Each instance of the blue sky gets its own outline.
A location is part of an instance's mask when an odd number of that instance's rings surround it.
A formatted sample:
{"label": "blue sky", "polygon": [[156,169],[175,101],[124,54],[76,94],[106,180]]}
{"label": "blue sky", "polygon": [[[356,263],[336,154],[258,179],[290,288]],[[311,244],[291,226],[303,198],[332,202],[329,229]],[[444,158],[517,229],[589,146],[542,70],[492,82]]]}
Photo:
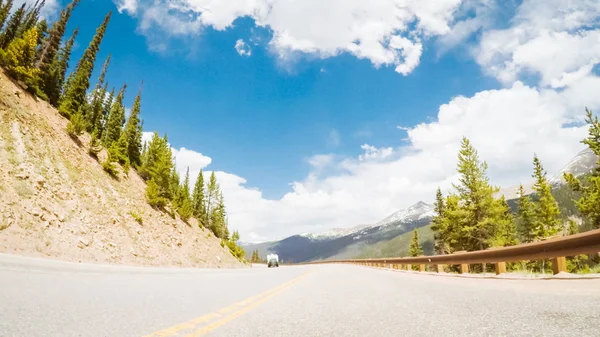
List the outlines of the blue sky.
{"label": "blue sky", "polygon": [[[599,103],[589,93],[599,82],[594,67],[600,59],[597,40],[599,7],[591,2],[571,0],[566,8],[561,2],[430,1],[424,10],[417,2],[398,5],[395,0],[382,1],[377,7],[355,0],[339,3],[308,0],[301,5],[288,1],[250,1],[210,2],[202,0],[154,1],[132,0],[81,1],[68,26],[81,28],[72,63],[78,59],[107,11],[114,13],[98,57],[94,81],[107,54],[113,54],[107,81],[118,88],[127,82],[126,104],[130,105],[143,79],[142,116],[145,130],[166,133],[178,156],[178,169],[217,171],[228,203],[231,227],[239,229],[244,239],[258,241],[304,232],[375,222],[391,212],[422,200],[430,202],[437,185],[451,191],[457,146],[463,134],[471,138],[489,164],[492,181],[503,187],[529,180],[533,151],[539,153],[549,172],[555,172],[582,148],[577,141],[586,131],[578,123],[565,127],[565,123],[580,120],[583,104],[592,107]],[[236,43],[245,45],[247,54],[239,54]],[[530,130],[542,130],[533,138]]]}
{"label": "blue sky", "polygon": [[[281,198],[289,189],[288,183],[305,177],[310,168],[306,159],[324,149],[340,155],[355,156],[362,152],[359,146],[367,142],[372,145],[401,144],[406,134],[396,126],[411,126],[435,117],[439,105],[460,94],[471,95],[480,90],[498,87],[497,81],[482,74],[478,65],[460,50],[447,53],[438,58],[436,48],[426,47],[420,67],[408,76],[400,76],[390,67],[382,66],[376,70],[368,60],[358,60],[349,54],[323,60],[301,59],[289,65],[278,64],[277,58],[265,48],[265,41],[252,46],[252,56],[241,57],[234,47],[238,39],[250,40],[253,21],[242,18],[236,20],[233,27],[223,32],[208,27],[188,47],[182,40],[171,43],[172,49],[158,53],[147,49],[145,37],[136,32],[136,20],[125,14],[120,14],[114,4],[106,1],[92,1],[79,4],[69,28],[81,27],[75,59],[79,57],[106,12],[112,10],[114,14],[99,54],[94,78],[97,78],[101,63],[111,52],[112,58],[108,78],[109,84],[119,87],[126,82],[128,86],[126,101],[130,104],[140,84],[144,80],[143,116],[145,129],[167,133],[173,146],[190,148],[214,158],[210,169],[234,172],[246,178],[249,185],[259,187],[267,198]],[[268,37],[271,33],[264,29],[263,34]]]}

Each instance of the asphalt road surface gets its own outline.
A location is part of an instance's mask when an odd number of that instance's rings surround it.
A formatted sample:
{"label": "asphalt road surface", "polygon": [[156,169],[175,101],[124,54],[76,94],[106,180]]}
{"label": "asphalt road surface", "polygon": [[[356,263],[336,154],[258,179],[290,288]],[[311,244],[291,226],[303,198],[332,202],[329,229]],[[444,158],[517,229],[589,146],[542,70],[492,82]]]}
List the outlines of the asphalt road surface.
{"label": "asphalt road surface", "polygon": [[269,269],[263,266],[239,270],[214,270],[121,267],[69,263],[0,255],[0,336],[104,336],[108,337],[133,336],[446,336],[600,336],[600,280],[518,280],[474,279],[428,275],[347,265],[285,266]]}

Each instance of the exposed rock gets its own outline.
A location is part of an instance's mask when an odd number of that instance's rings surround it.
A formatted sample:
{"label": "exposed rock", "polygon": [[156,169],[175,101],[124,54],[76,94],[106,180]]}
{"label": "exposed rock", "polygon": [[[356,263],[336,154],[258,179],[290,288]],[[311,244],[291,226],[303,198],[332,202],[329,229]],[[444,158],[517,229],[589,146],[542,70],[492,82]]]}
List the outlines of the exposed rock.
{"label": "exposed rock", "polygon": [[31,209],[30,214],[32,214],[34,216],[40,216],[42,214],[42,210],[38,207],[33,207],[35,208]]}
{"label": "exposed rock", "polygon": [[80,248],[84,248],[81,246],[85,246],[85,247],[89,246],[90,242],[89,240],[83,237],[79,237],[78,240],[78,246],[79,244]]}
{"label": "exposed rock", "polygon": [[56,210],[55,209],[54,214],[58,220],[58,221],[63,222],[65,221],[65,215],[62,211],[58,210]]}

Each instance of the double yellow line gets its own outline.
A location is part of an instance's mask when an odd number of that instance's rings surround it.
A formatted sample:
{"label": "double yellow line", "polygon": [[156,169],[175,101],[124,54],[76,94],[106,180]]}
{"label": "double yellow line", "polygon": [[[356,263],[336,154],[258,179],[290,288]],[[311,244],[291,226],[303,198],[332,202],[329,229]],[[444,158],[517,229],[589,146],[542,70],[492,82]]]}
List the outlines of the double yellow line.
{"label": "double yellow line", "polygon": [[[201,336],[231,321],[257,307],[271,298],[281,293],[299,282],[311,272],[309,270],[300,276],[276,287],[254,296],[219,310],[177,325],[150,334],[143,337],[168,337],[175,336],[185,330],[195,330],[185,335],[187,337],[192,337]],[[213,323],[202,327],[198,327],[204,323],[210,322],[216,319]]]}

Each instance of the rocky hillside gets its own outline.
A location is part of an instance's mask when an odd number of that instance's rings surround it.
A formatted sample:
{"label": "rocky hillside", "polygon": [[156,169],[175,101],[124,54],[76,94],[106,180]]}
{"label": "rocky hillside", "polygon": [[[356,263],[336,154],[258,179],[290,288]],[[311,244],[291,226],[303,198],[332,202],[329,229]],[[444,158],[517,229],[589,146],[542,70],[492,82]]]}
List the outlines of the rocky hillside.
{"label": "rocky hillside", "polygon": [[89,136],[83,134],[76,142],[66,134],[67,120],[60,116],[57,111],[44,101],[38,101],[22,90],[0,71],[0,182],[0,252],[36,256],[45,256],[62,260],[140,265],[200,267],[243,267],[209,230],[201,230],[196,223],[188,224],[152,208],[146,203],[144,194],[145,184],[133,169],[116,181],[103,171],[100,163],[107,153],[99,153],[99,161],[87,155]]}

